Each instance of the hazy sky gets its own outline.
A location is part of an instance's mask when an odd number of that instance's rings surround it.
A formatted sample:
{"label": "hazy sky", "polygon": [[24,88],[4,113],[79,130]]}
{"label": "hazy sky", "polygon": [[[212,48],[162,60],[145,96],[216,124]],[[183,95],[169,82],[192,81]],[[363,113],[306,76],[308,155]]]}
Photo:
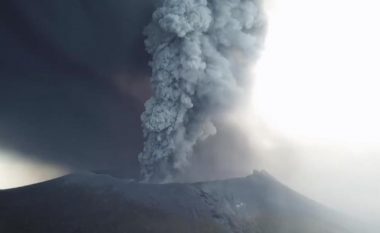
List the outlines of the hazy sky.
{"label": "hazy sky", "polygon": [[0,189],[4,189],[23,186],[32,184],[37,182],[41,182],[47,180],[62,176],[71,172],[68,169],[64,167],[40,161],[35,161],[24,157],[14,152],[8,151],[0,150]]}
{"label": "hazy sky", "polygon": [[265,51],[254,70],[255,76],[255,84],[246,122],[251,125],[251,134],[255,152],[262,162],[257,166],[268,170],[285,183],[308,196],[328,205],[355,215],[365,216],[373,220],[380,219],[380,168],[380,111],[378,107],[380,96],[380,43],[380,16],[377,11],[380,5],[377,1],[365,0],[360,2],[352,0],[272,0],[268,9],[269,25]]}
{"label": "hazy sky", "polygon": [[[118,0],[114,1],[92,0],[67,0],[63,2],[49,1],[34,2],[22,0],[0,1],[0,82],[0,149],[15,151],[31,160],[44,160],[49,163],[58,162],[72,166],[91,170],[116,169],[124,170],[134,176],[139,174],[137,155],[142,149],[142,133],[140,127],[140,115],[143,110],[143,102],[149,95],[148,77],[150,72],[148,63],[149,57],[145,52],[143,30],[150,20],[156,0]],[[10,160],[0,153],[0,163],[5,164]]]}

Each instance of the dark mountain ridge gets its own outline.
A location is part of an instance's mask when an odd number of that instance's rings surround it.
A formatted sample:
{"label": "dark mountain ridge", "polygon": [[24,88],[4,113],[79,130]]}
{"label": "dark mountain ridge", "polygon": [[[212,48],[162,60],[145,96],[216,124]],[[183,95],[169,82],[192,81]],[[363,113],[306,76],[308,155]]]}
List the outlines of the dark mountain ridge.
{"label": "dark mountain ridge", "polygon": [[339,233],[358,232],[342,223],[343,217],[331,210],[317,203],[306,198],[283,185],[265,172],[254,172],[251,176],[227,180],[189,184],[145,184],[118,179],[106,175],[84,174],[74,174],[38,184],[9,190],[0,191],[0,232],[13,233],[23,232],[34,233],[42,233],[46,232],[65,233],[140,233],[150,232],[155,233],[206,232],[267,233]]}

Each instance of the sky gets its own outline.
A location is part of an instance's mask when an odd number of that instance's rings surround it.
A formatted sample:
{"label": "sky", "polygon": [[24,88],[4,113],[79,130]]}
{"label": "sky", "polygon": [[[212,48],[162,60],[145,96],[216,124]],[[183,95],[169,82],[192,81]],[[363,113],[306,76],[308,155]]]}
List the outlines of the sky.
{"label": "sky", "polygon": [[19,155],[15,152],[7,151],[0,151],[0,168],[1,172],[0,181],[0,189],[5,189],[24,186],[56,178],[71,173],[70,169],[63,166],[59,166],[55,164],[51,164],[41,161],[36,161],[32,159],[27,159],[24,157]]}
{"label": "sky", "polygon": [[[344,0],[271,0],[267,9],[269,25],[264,50],[260,59],[253,67],[252,74],[255,78],[251,100],[243,111],[246,118],[243,124],[245,129],[247,124],[251,125],[250,129],[245,131],[250,135],[255,154],[257,167],[265,169],[286,184],[309,197],[343,212],[374,222],[380,219],[380,202],[378,198],[380,191],[380,145],[380,111],[377,106],[380,98],[380,78],[379,62],[380,46],[378,42],[380,38],[380,17],[377,11],[380,3],[369,0],[360,1]],[[241,120],[242,116],[236,118]]]}
{"label": "sky", "polygon": [[98,0],[84,1],[68,0],[63,3],[47,1],[33,2],[22,0],[0,1],[0,4],[0,77],[0,149],[34,160],[63,164],[78,169],[100,170],[109,169],[125,170],[130,175],[135,176],[139,173],[136,155],[142,148],[142,133],[140,127],[140,116],[144,108],[143,103],[149,95],[148,79],[149,75],[148,57],[144,49],[143,29],[150,19],[155,1],[126,1],[118,0],[110,2]]}

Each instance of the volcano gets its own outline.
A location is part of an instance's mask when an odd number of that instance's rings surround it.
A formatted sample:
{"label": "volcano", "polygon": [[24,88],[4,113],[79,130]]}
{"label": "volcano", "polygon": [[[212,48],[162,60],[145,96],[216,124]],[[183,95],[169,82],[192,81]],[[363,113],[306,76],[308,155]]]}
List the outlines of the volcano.
{"label": "volcano", "polygon": [[217,181],[196,183],[158,184],[147,184],[115,178],[110,176],[88,173],[68,175],[57,179],[25,187],[0,191],[0,232],[9,233],[18,233],[22,232],[35,233],[171,233],[228,233],[339,233],[360,232],[355,230],[352,223],[348,224],[344,222],[346,218],[338,213],[299,194],[283,185],[267,173],[257,171],[248,177]]}

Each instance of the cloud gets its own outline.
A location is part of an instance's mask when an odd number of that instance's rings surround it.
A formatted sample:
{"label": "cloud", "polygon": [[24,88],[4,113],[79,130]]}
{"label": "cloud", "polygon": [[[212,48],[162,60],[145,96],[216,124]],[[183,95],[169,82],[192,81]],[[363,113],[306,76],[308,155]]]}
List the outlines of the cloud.
{"label": "cloud", "polygon": [[[123,168],[129,173],[137,176],[138,172],[137,154],[142,148],[142,135],[140,125],[140,115],[143,109],[139,95],[125,89],[115,79],[123,79],[135,86],[146,85],[149,76],[148,55],[145,51],[143,29],[151,19],[153,10],[158,1],[151,0],[113,1],[89,0],[80,1],[70,0],[62,2],[50,1],[31,2],[24,0],[5,0],[0,3],[1,32],[0,56],[0,146],[18,151],[28,157],[89,169]],[[141,88],[142,93],[150,88]]]}
{"label": "cloud", "polygon": [[139,157],[144,178],[151,181],[159,182],[171,180],[187,166],[189,157],[193,154],[193,148],[201,141],[216,133],[214,118],[235,105],[237,100],[243,91],[242,83],[244,78],[241,71],[235,72],[246,68],[240,60],[253,62],[258,53],[262,39],[264,24],[260,1],[248,0],[187,0],[183,1],[173,0],[166,0],[153,14],[152,22],[145,31],[147,36],[146,44],[148,52],[152,55],[152,78],[153,96],[146,104],[146,110],[142,117],[145,139],[144,150]]}

